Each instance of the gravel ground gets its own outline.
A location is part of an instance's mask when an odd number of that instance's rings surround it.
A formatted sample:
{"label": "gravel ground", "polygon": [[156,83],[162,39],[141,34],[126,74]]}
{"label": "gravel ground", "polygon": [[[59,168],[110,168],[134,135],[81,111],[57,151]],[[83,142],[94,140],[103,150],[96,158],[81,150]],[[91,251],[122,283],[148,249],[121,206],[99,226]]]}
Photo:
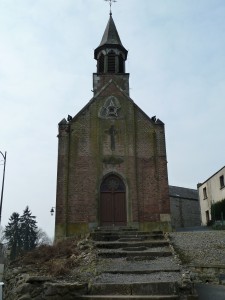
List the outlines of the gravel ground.
{"label": "gravel ground", "polygon": [[225,231],[205,231],[203,232],[182,232],[170,233],[169,237],[175,249],[183,263],[189,265],[189,264],[200,265],[225,265]]}

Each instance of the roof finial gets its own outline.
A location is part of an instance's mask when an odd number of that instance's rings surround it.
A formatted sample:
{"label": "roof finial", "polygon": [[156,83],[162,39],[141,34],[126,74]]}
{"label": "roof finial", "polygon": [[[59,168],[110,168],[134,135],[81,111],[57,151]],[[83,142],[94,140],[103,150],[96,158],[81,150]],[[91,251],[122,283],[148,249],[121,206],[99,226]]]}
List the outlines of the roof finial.
{"label": "roof finial", "polygon": [[115,0],[106,0],[104,1],[109,2],[110,8],[110,16],[112,16],[112,12],[111,9],[112,3],[118,2]]}

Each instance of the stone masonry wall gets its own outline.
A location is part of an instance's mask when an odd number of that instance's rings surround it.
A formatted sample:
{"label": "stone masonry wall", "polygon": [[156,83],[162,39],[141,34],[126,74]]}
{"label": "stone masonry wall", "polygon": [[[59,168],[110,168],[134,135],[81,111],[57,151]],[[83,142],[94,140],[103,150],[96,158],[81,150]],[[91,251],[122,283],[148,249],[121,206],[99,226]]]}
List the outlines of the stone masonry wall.
{"label": "stone masonry wall", "polygon": [[171,214],[172,218],[171,219],[172,227],[175,228],[188,227],[199,226],[201,225],[200,218],[200,213],[199,202],[198,200],[188,199],[173,197],[171,195],[170,200]]}

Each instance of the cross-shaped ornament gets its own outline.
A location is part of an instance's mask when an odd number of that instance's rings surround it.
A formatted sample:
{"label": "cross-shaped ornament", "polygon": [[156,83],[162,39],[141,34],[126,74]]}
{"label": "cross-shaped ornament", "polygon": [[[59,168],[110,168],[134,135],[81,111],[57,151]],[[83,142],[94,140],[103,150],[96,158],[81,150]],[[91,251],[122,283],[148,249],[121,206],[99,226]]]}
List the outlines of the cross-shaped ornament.
{"label": "cross-shaped ornament", "polygon": [[115,128],[114,125],[111,125],[111,126],[108,131],[107,129],[105,132],[110,135],[111,145],[111,150],[114,151],[115,149],[115,137],[118,132]]}
{"label": "cross-shaped ornament", "polygon": [[110,8],[110,15],[112,15],[112,13],[111,9],[112,3],[118,2],[115,0],[105,0],[103,1],[109,2]]}

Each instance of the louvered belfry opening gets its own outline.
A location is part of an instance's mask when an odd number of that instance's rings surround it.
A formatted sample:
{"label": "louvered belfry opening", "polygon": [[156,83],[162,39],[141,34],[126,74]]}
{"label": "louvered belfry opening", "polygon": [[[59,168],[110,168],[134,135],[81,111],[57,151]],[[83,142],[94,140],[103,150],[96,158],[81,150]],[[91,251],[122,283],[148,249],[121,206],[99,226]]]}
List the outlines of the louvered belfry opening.
{"label": "louvered belfry opening", "polygon": [[98,73],[124,73],[125,71],[125,66],[124,59],[122,54],[117,55],[112,49],[106,56],[102,53],[100,55],[98,59],[97,69]]}
{"label": "louvered belfry opening", "polygon": [[124,71],[124,60],[122,55],[120,53],[119,58],[119,73],[124,73],[125,69]]}
{"label": "louvered belfry opening", "polygon": [[115,73],[116,71],[116,56],[114,52],[112,50],[110,53],[109,51],[108,58],[108,73]]}
{"label": "louvered belfry opening", "polygon": [[104,62],[105,58],[103,54],[101,54],[99,58],[98,65],[98,72],[100,73],[104,73]]}

